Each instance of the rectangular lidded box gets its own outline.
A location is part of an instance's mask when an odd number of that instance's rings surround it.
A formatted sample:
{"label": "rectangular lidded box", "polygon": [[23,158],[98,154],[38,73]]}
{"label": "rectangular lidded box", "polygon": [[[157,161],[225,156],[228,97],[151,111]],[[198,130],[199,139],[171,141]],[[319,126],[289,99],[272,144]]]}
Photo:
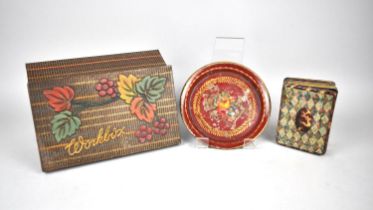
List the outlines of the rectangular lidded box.
{"label": "rectangular lidded box", "polygon": [[331,124],[338,91],[334,82],[330,81],[311,80],[295,78],[286,78],[284,81],[277,130],[277,135],[276,140],[279,144],[312,153],[321,155],[326,152]]}
{"label": "rectangular lidded box", "polygon": [[150,51],[103,56],[44,62],[26,64],[30,99],[42,167],[46,172],[78,165],[175,145],[180,143],[180,138],[175,95],[171,66],[166,65],[158,50]]}

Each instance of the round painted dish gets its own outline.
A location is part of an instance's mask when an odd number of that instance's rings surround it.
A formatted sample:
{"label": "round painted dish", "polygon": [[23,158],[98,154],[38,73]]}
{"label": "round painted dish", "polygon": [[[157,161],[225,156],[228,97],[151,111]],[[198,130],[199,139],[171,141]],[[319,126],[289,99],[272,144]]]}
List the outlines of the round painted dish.
{"label": "round painted dish", "polygon": [[188,80],[183,89],[181,97],[181,111],[184,122],[191,133],[197,138],[203,141],[211,147],[220,148],[233,148],[242,147],[245,143],[253,141],[264,129],[269,119],[271,108],[269,94],[263,82],[253,71],[246,67],[239,64],[228,62],[211,63],[201,68],[192,75]]}

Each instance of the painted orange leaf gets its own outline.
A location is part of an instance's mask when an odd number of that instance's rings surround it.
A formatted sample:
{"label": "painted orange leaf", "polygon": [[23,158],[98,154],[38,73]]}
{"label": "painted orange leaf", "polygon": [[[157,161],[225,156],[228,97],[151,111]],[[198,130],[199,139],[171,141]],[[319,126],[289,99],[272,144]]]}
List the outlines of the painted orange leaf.
{"label": "painted orange leaf", "polygon": [[148,122],[152,122],[153,118],[154,119],[156,108],[156,104],[151,104],[144,101],[142,97],[135,97],[132,101],[130,107],[131,113],[135,114],[136,115],[138,119]]}
{"label": "painted orange leaf", "polygon": [[120,98],[126,102],[124,103],[130,104],[132,100],[137,94],[135,90],[135,85],[139,80],[140,79],[136,77],[131,74],[127,77],[124,75],[119,75],[119,81],[117,82],[118,88],[119,94],[120,92]]}
{"label": "painted orange leaf", "polygon": [[74,97],[74,91],[71,87],[67,86],[63,86],[65,87],[55,87],[51,90],[44,90],[43,93],[44,95],[48,100],[49,105],[57,112],[60,112],[66,110],[70,110],[71,106],[71,102]]}

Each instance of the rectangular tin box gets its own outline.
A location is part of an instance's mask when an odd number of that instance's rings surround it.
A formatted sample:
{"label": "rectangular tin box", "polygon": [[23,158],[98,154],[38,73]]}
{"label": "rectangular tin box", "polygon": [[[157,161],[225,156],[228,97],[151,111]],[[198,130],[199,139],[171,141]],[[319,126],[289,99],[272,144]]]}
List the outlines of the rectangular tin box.
{"label": "rectangular tin box", "polygon": [[324,154],[326,152],[335,104],[338,92],[334,82],[293,78],[286,78],[284,81],[281,101],[276,140],[279,144],[312,153],[320,155]]}
{"label": "rectangular tin box", "polygon": [[179,144],[180,140],[175,94],[171,66],[167,66],[159,52],[155,50],[151,51],[103,56],[34,63],[26,64],[28,79],[28,86],[37,140],[43,172],[53,171],[59,169],[141,152]]}

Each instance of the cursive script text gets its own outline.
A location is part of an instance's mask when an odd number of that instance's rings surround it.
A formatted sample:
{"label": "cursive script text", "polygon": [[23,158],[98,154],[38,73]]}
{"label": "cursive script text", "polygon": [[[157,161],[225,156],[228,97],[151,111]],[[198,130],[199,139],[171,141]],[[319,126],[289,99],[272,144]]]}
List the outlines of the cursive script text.
{"label": "cursive script text", "polygon": [[101,128],[100,128],[97,134],[96,138],[89,139],[85,139],[83,136],[79,136],[76,138],[71,139],[70,143],[69,144],[65,146],[65,149],[70,156],[77,154],[78,154],[83,150],[88,150],[91,148],[104,143],[125,135],[125,128],[113,128],[112,130],[110,126],[109,126],[105,128],[107,129]]}

